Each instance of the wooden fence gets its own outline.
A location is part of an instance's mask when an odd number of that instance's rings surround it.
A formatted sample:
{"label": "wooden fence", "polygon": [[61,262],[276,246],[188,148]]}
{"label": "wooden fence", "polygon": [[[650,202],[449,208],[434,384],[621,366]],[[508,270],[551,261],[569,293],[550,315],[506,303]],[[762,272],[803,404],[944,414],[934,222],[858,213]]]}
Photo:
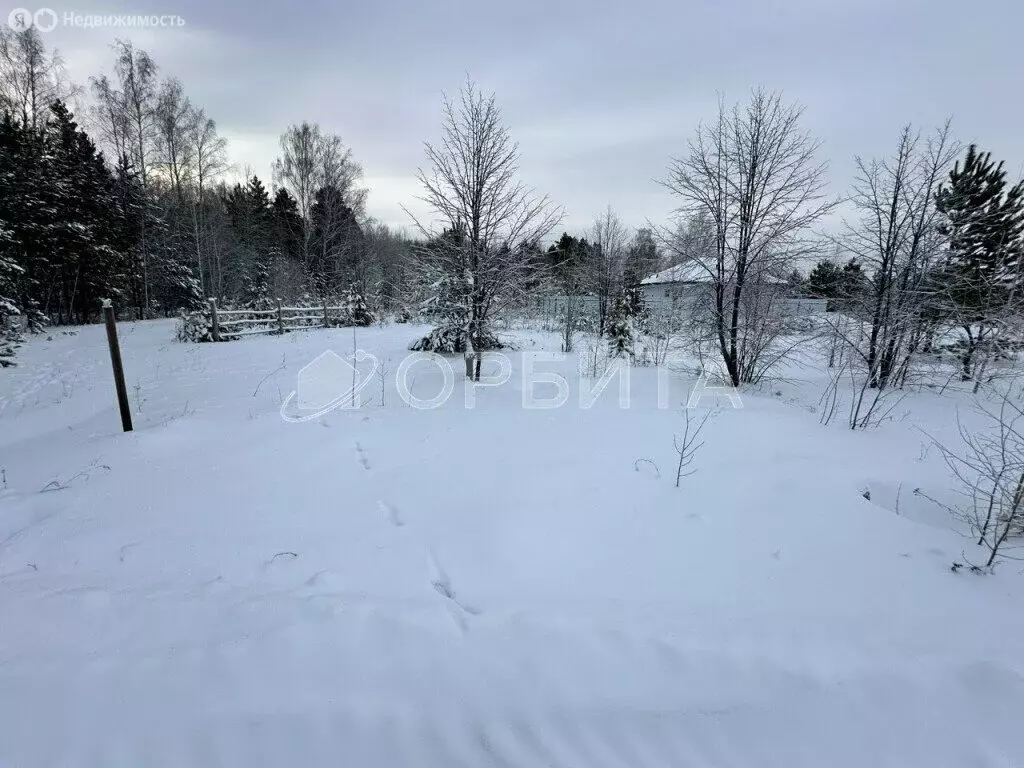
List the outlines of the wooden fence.
{"label": "wooden fence", "polygon": [[[537,297],[531,302],[535,311],[552,320],[564,314],[566,305],[569,300],[573,300],[576,313],[580,315],[596,314],[599,300],[593,295],[568,297],[556,295]],[[828,302],[823,299],[785,297],[773,302],[774,312],[784,317],[798,317],[825,313]],[[693,300],[674,301],[667,298],[647,296],[643,298],[647,309],[653,317],[660,318],[683,317],[689,315],[692,310]]]}
{"label": "wooden fence", "polygon": [[263,310],[228,310],[218,309],[215,298],[209,298],[210,323],[213,341],[228,341],[252,335],[281,334],[292,331],[329,327],[332,313],[340,319],[347,308],[340,306],[330,306],[325,303],[322,307],[285,307],[278,299],[276,308]]}

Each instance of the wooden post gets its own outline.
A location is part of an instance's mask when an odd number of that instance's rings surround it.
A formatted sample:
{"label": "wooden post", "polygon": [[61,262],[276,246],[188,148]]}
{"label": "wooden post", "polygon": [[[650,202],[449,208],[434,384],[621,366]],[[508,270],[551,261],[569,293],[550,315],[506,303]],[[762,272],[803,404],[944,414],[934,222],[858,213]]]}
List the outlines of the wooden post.
{"label": "wooden post", "polygon": [[325,297],[323,306],[324,314],[324,328],[328,328],[329,326],[328,306],[328,302]]}
{"label": "wooden post", "polygon": [[221,341],[220,329],[216,303],[216,299],[212,296],[209,301],[212,323],[212,330],[213,340],[217,342]]}
{"label": "wooden post", "polygon": [[111,300],[103,298],[102,305],[113,372],[117,397],[120,411],[120,415],[124,432],[129,432],[133,429],[117,333],[115,315]]}
{"label": "wooden post", "polygon": [[283,313],[282,302],[280,298],[278,298],[277,301],[278,322],[279,328],[279,332],[282,336],[285,332],[284,319]]}

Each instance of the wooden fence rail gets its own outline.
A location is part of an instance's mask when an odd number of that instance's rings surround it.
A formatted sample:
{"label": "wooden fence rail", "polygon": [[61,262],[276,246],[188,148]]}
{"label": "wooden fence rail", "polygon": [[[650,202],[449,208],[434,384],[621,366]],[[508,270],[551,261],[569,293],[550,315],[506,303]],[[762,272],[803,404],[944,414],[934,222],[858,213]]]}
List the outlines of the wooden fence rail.
{"label": "wooden fence rail", "polygon": [[258,310],[239,309],[225,310],[217,307],[216,299],[210,298],[208,311],[212,336],[214,341],[227,341],[246,336],[268,334],[282,334],[292,331],[330,327],[331,316],[341,317],[346,307],[324,305],[320,307],[286,307],[278,300],[276,309]]}

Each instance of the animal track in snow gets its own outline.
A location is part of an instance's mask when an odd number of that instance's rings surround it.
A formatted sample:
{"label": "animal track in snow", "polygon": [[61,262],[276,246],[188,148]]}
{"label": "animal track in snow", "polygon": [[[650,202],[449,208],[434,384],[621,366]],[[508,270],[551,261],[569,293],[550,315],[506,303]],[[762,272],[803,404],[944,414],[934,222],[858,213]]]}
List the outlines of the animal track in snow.
{"label": "animal track in snow", "polygon": [[382,500],[378,500],[377,504],[378,508],[387,518],[392,525],[396,527],[402,527],[404,523],[399,511],[393,506]]}
{"label": "animal track in snow", "polygon": [[467,631],[466,615],[475,616],[481,615],[482,611],[475,607],[464,603],[459,600],[448,576],[432,551],[428,550],[428,567],[432,586],[445,600],[454,620],[463,631]]}
{"label": "animal track in snow", "polygon": [[365,470],[369,470],[371,466],[365,451],[360,443],[356,440],[355,444],[355,448],[358,460]]}

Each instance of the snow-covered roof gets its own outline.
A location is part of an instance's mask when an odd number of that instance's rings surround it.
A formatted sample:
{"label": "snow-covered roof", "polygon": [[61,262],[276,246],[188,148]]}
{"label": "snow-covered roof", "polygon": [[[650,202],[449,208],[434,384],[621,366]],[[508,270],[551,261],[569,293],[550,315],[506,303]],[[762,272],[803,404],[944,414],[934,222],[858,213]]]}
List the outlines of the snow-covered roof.
{"label": "snow-covered roof", "polygon": [[641,281],[641,285],[650,285],[668,283],[693,283],[710,282],[710,276],[707,270],[698,262],[675,265],[646,278]]}
{"label": "snow-covered roof", "polygon": [[[661,271],[642,280],[640,285],[652,285],[676,283],[712,283],[713,268],[709,269],[699,262],[694,261],[673,266]],[[787,280],[764,273],[760,276],[761,282],[772,284],[786,284]]]}

